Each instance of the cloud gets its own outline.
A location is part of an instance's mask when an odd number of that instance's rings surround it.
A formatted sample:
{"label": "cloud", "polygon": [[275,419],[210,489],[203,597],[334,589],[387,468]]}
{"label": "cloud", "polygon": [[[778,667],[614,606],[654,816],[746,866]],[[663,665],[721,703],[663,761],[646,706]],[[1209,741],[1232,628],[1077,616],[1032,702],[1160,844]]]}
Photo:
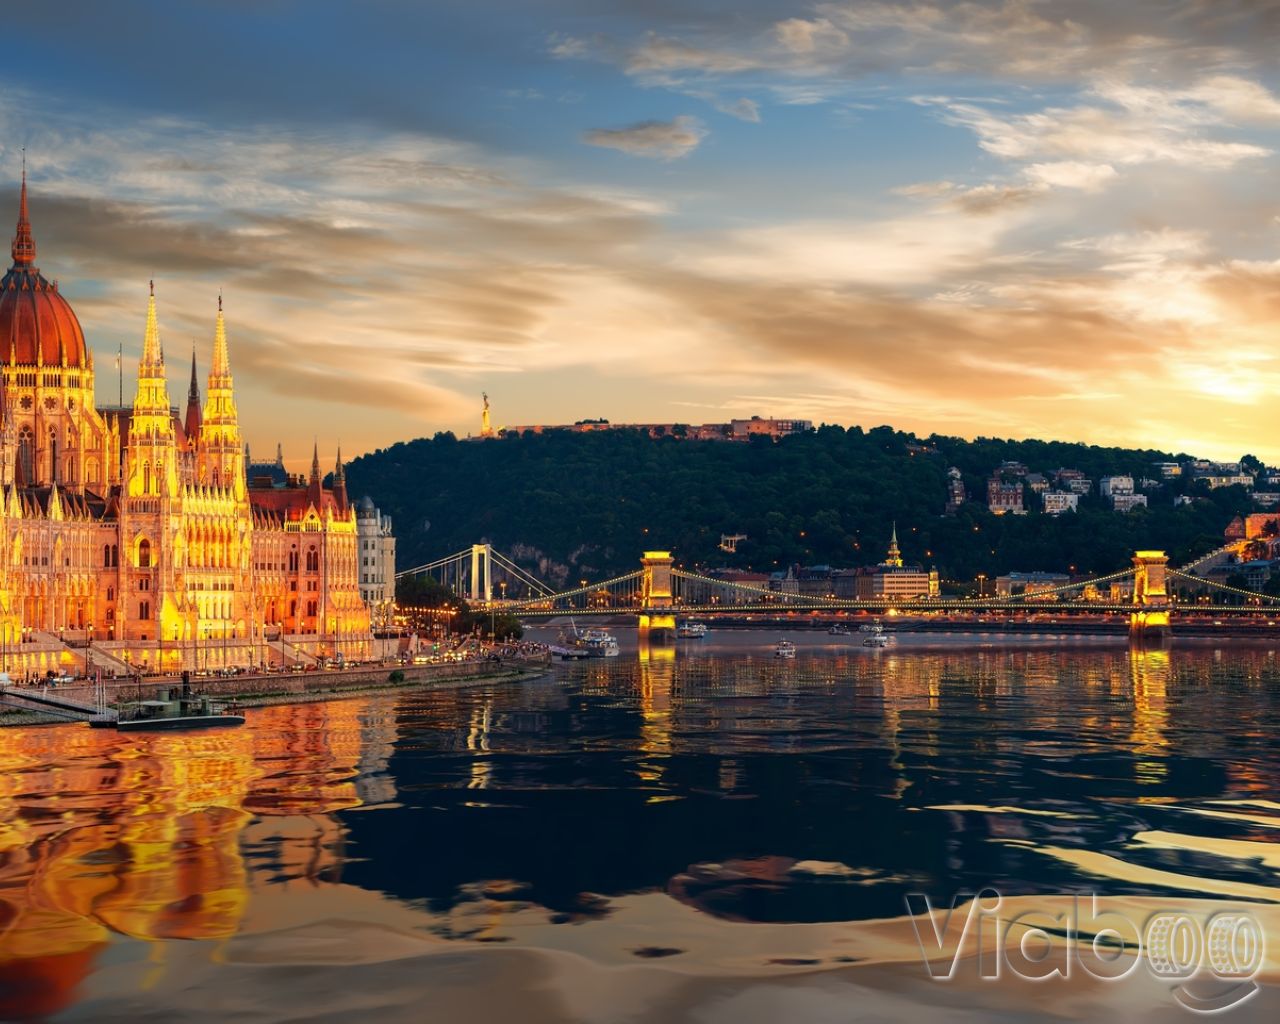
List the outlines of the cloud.
{"label": "cloud", "polygon": [[850,44],[848,34],[835,26],[826,18],[807,19],[801,18],[790,18],[778,22],[774,27],[774,33],[783,48],[793,54],[813,54],[820,51],[842,49]]}
{"label": "cloud", "polygon": [[[944,116],[949,122],[973,130],[982,149],[1007,160],[1051,164],[1097,165],[1128,166],[1159,162],[1213,169],[1227,169],[1244,160],[1268,155],[1272,151],[1261,145],[1207,137],[1200,128],[1210,121],[1205,106],[1151,99],[1158,91],[1113,84],[1096,89],[1096,94],[1113,105],[1082,104],[1074,107],[1050,107],[1031,113],[1012,114],[988,109],[969,103],[946,102]],[[1183,93],[1179,99],[1184,100],[1193,93]]]}
{"label": "cloud", "polygon": [[1053,162],[1031,164],[1024,170],[1031,180],[1048,186],[1081,190],[1087,192],[1097,192],[1118,176],[1115,170],[1110,164],[1094,164],[1077,161],[1057,161]]}
{"label": "cloud", "polygon": [[747,122],[757,123],[761,121],[758,102],[748,98],[741,98],[737,100],[717,107],[723,112]]}
{"label": "cloud", "polygon": [[616,129],[591,129],[583,134],[583,141],[590,145],[614,149],[634,156],[671,160],[686,156],[697,148],[706,132],[695,118],[681,115],[670,121],[647,121]]}
{"label": "cloud", "polygon": [[703,48],[650,33],[640,44],[630,50],[626,58],[626,70],[628,74],[641,75],[679,71],[691,71],[720,74],[749,70],[755,66],[755,60],[749,56]]}
{"label": "cloud", "polygon": [[[947,201],[916,214],[879,219],[796,221],[781,225],[734,230],[715,237],[700,249],[686,246],[687,266],[697,271],[754,283],[767,280],[833,286],[859,285],[903,289],[925,285],[935,287],[955,276],[979,273],[1022,217],[1022,189],[957,190]],[[976,220],[971,213],[988,214]]]}

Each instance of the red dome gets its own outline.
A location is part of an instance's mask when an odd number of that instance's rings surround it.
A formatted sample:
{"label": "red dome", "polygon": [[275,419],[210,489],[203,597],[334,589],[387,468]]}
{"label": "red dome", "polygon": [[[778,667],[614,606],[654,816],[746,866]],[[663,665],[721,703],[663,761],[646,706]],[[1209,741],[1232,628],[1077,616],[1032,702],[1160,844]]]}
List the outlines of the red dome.
{"label": "red dome", "polygon": [[64,359],[69,366],[83,366],[87,357],[82,329],[71,307],[52,284],[45,279],[34,265],[35,247],[27,214],[26,184],[24,175],[17,228],[12,247],[13,265],[0,282],[0,365],[60,365]]}

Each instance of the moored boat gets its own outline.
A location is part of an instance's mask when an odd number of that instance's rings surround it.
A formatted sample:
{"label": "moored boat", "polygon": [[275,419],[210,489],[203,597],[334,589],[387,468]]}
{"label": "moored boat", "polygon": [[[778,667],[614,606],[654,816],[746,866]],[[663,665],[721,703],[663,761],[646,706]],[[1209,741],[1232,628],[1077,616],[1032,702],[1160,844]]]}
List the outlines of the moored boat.
{"label": "moored boat", "polygon": [[677,629],[677,637],[681,639],[700,639],[705,638],[708,632],[708,628],[706,624],[698,622],[686,622],[679,625]]}
{"label": "moored boat", "polygon": [[92,728],[113,728],[122,731],[183,730],[188,729],[233,727],[245,724],[245,717],[232,711],[225,703],[214,700],[207,696],[174,695],[174,691],[163,691],[156,699],[140,701],[122,706],[114,716],[105,715],[89,721]]}
{"label": "moored boat", "polygon": [[774,650],[774,654],[775,658],[790,659],[796,658],[796,649],[795,644],[784,639],[779,641]]}

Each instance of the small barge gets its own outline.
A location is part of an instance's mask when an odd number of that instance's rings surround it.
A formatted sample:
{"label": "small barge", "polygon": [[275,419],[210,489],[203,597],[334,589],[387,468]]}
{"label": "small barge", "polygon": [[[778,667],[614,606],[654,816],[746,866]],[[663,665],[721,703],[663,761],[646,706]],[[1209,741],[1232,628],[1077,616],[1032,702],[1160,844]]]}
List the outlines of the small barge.
{"label": "small barge", "polygon": [[245,717],[232,711],[226,704],[205,696],[184,696],[179,693],[161,691],[163,695],[156,699],[140,701],[122,706],[115,716],[104,716],[90,720],[91,728],[113,728],[122,731],[181,730],[202,728],[239,726],[245,724]]}

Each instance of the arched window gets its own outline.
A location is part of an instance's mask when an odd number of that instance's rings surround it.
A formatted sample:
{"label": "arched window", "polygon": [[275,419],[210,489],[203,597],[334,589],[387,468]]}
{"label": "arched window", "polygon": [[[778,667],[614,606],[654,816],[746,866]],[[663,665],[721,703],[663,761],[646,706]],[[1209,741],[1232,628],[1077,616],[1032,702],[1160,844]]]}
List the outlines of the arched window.
{"label": "arched window", "polygon": [[103,550],[103,567],[109,568],[112,564],[111,555],[111,545],[105,543]]}
{"label": "arched window", "polygon": [[299,565],[299,556],[297,550],[293,550],[289,552],[288,565],[289,572],[297,572]]}
{"label": "arched window", "polygon": [[139,604],[139,619],[146,620],[150,618],[151,607],[149,601],[141,601]]}
{"label": "arched window", "polygon": [[149,568],[151,565],[151,546],[149,540],[143,538],[138,545],[138,566],[141,568]]}
{"label": "arched window", "polygon": [[151,467],[149,462],[144,462],[143,467],[143,494],[151,494]]}
{"label": "arched window", "polygon": [[106,591],[106,599],[109,603],[114,600],[114,588],[109,586]]}
{"label": "arched window", "polygon": [[19,432],[19,467],[24,483],[31,485],[35,485],[34,436],[30,426],[24,425]]}
{"label": "arched window", "polygon": [[58,479],[58,450],[59,448],[56,429],[51,428],[49,432],[50,474],[50,479],[56,483]]}
{"label": "arched window", "polygon": [[111,561],[110,563],[111,567],[118,567],[119,564],[118,559],[118,545],[113,544],[111,547]]}
{"label": "arched window", "polygon": [[308,548],[306,563],[307,572],[318,572],[319,568],[319,555],[314,545]]}
{"label": "arched window", "polygon": [[86,482],[90,484],[98,484],[98,463],[96,459],[92,458],[86,459],[85,468]]}

